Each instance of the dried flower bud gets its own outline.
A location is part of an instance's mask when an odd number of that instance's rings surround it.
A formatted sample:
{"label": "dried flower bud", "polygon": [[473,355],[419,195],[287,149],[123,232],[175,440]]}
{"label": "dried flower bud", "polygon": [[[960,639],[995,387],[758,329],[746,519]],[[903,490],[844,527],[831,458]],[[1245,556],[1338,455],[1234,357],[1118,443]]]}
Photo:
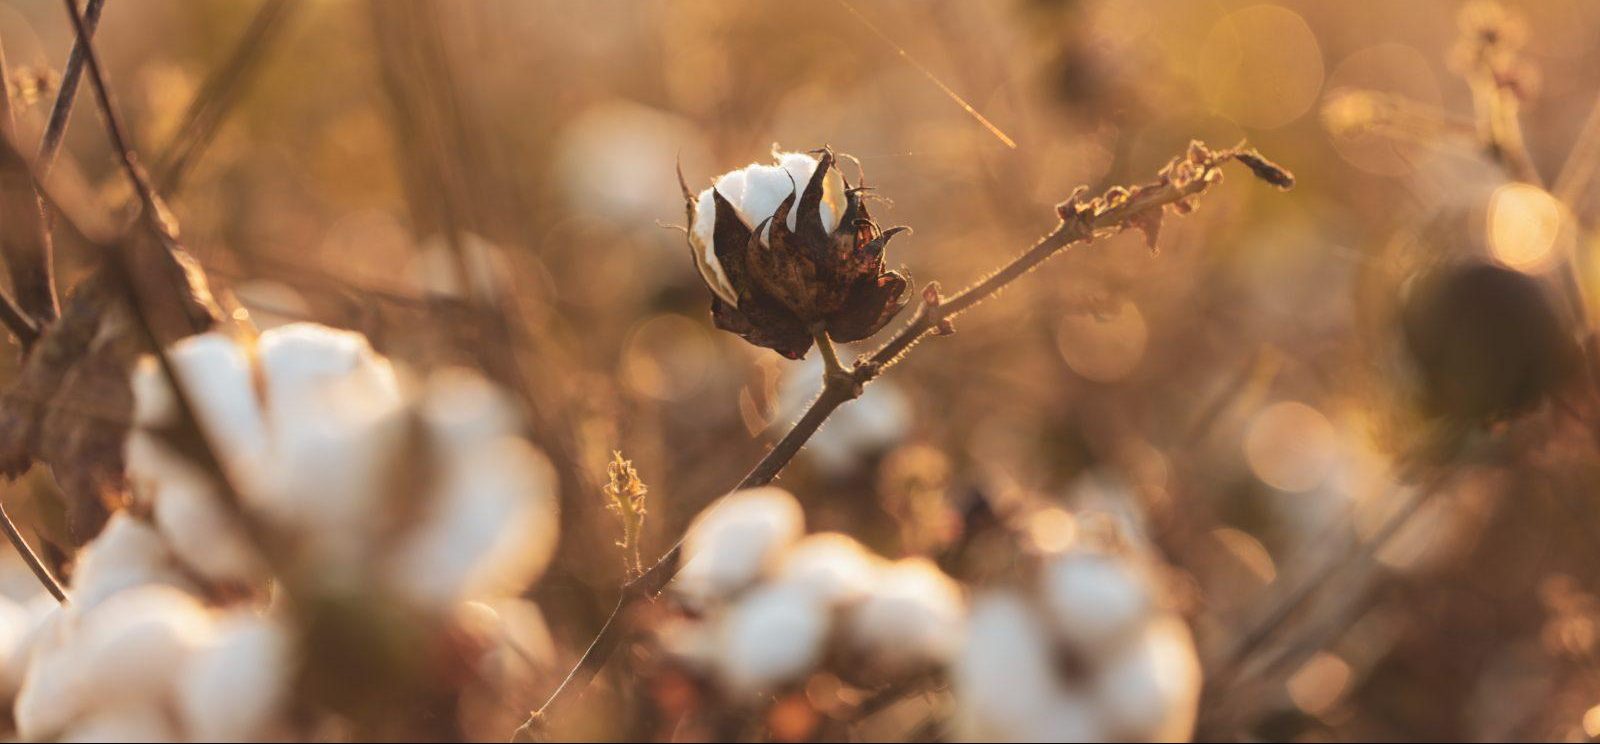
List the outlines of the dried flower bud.
{"label": "dried flower bud", "polygon": [[852,187],[839,171],[833,154],[824,148],[817,157],[801,153],[776,153],[777,166],[754,165],[720,176],[714,185],[696,196],[683,186],[689,220],[689,242],[696,265],[713,294],[712,313],[716,326],[792,359],[802,358],[812,345],[814,331],[825,331],[834,341],[849,342],[867,338],[887,324],[906,305],[909,279],[903,272],[884,271],[884,249],[891,238],[908,228],[878,229],[861,198],[865,187]]}

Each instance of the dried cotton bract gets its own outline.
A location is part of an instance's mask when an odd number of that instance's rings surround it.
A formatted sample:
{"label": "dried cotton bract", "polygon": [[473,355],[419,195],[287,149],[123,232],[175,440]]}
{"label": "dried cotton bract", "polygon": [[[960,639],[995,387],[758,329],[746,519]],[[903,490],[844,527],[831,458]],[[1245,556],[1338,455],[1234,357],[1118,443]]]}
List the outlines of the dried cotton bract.
{"label": "dried cotton bract", "polygon": [[754,165],[719,176],[713,186],[696,195],[683,185],[689,222],[688,241],[695,264],[713,294],[712,313],[715,325],[794,360],[803,357],[813,344],[814,334],[824,332],[835,341],[848,342],[867,338],[887,324],[907,303],[909,282],[904,273],[884,270],[884,247],[903,227],[879,231],[862,199],[863,187],[852,187],[839,171],[833,154],[824,148],[818,157],[802,153],[775,153],[776,165]]}
{"label": "dried cotton bract", "polygon": [[1181,618],[1160,608],[1149,578],[1125,555],[1079,547],[1044,558],[1034,585],[1027,591],[999,590],[975,599],[963,648],[951,671],[958,737],[968,741],[1186,741],[1192,732],[1201,678],[1191,634]]}

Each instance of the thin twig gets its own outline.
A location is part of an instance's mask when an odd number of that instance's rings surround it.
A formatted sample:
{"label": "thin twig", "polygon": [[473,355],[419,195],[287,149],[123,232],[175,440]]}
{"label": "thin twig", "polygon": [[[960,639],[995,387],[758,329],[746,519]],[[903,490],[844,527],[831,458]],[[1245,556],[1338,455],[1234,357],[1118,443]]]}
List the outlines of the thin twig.
{"label": "thin twig", "polygon": [[61,145],[75,101],[77,90],[84,66],[86,44],[97,28],[105,0],[88,0],[82,15],[83,25],[87,33],[81,36],[75,35],[74,40],[40,146],[34,168],[41,174],[48,174]]}
{"label": "thin twig", "polygon": [[[922,338],[935,331],[948,332],[950,319],[996,295],[1001,289],[1067,247],[1115,231],[1138,227],[1153,236],[1164,209],[1199,195],[1220,178],[1220,165],[1236,159],[1264,179],[1285,190],[1293,184],[1293,176],[1245,147],[1212,152],[1196,141],[1185,156],[1179,157],[1162,170],[1160,180],[1130,189],[1116,188],[1095,199],[1084,199],[1082,188],[1057,208],[1061,221],[1057,228],[1002,268],[948,299],[939,297],[936,290],[927,294],[911,321],[878,350],[857,360],[848,373],[825,375],[822,391],[794,426],[730,492],[770,484],[825,421],[840,406],[860,396],[865,386],[897,362]],[[626,634],[623,627],[626,613],[637,601],[654,599],[670,582],[682,564],[684,541],[682,536],[652,567],[624,585],[616,606],[578,662],[542,706],[513,733],[513,741],[531,741],[562,705],[576,698],[620,646]],[[722,501],[721,497],[706,508],[715,509]]]}
{"label": "thin twig", "polygon": [[[129,252],[110,245],[99,245],[100,253],[126,293],[129,308],[136,328],[149,346],[174,394],[181,434],[192,446],[186,452],[214,483],[221,502],[230,511],[257,553],[271,565],[279,554],[273,547],[271,531],[246,508],[239,490],[234,486],[222,461],[200,421],[198,409],[161,342],[152,319],[140,297]],[[175,238],[175,230],[143,172],[123,133],[117,113],[111,102],[102,69],[74,0],[63,0],[83,49],[91,82],[105,122],[108,136],[144,206],[144,223],[170,246]]]}
{"label": "thin twig", "polygon": [[[53,321],[60,313],[53,277],[53,247],[41,200],[31,182],[26,161],[19,157],[7,157],[0,161],[0,222],[5,228],[0,234],[0,250],[10,278],[16,304],[30,319],[42,325]],[[0,127],[11,137],[15,131],[15,107],[10,95],[10,75],[3,49],[0,49]]]}
{"label": "thin twig", "polygon": [[13,546],[44,588],[61,604],[67,604],[69,600],[60,583],[27,542],[4,507],[0,502],[0,530],[3,530]]}

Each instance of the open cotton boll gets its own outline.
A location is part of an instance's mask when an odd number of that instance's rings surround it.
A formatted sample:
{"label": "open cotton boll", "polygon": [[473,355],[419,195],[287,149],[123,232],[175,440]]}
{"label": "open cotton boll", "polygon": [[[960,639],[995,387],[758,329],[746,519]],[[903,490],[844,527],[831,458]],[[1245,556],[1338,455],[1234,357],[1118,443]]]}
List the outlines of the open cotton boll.
{"label": "open cotton boll", "polygon": [[1049,558],[1041,574],[1042,599],[1049,611],[1056,632],[1076,649],[1087,654],[1105,653],[1115,649],[1121,642],[1139,632],[1151,612],[1153,599],[1144,576],[1126,561],[1113,556],[1084,551],[1072,551]]}
{"label": "open cotton boll", "polygon": [[13,697],[20,682],[26,654],[24,653],[33,624],[33,618],[24,606],[7,598],[0,598],[0,699],[8,700]]}
{"label": "open cotton boll", "polygon": [[855,646],[868,651],[877,661],[893,669],[900,670],[930,666],[946,662],[960,644],[964,609],[961,587],[926,558],[907,558],[894,563],[879,571],[877,579],[861,601],[849,611],[848,629]]}
{"label": "open cotton boll", "polygon": [[1093,707],[1085,704],[1058,680],[1049,632],[1022,597],[1006,591],[977,598],[968,619],[964,642],[951,668],[951,684],[954,695],[956,739],[962,741],[1099,741],[1107,738]]}
{"label": "open cotton boll", "polygon": [[156,524],[172,551],[182,562],[204,578],[219,582],[253,583],[266,579],[266,568],[252,547],[236,518],[222,502],[211,482],[184,470],[174,470],[168,474],[153,499],[153,516]]}
{"label": "open cotton boll", "polygon": [[130,588],[146,585],[159,584],[188,589],[191,584],[178,569],[162,536],[149,525],[123,511],[114,514],[100,534],[80,551],[71,582],[72,609],[79,614],[91,611],[113,596]]}
{"label": "open cotton boll", "polygon": [[76,619],[70,651],[77,656],[77,692],[91,705],[109,705],[118,700],[140,700],[170,695],[188,655],[210,641],[214,628],[211,614],[193,595],[170,586],[148,585],[122,591]]}
{"label": "open cotton boll", "polygon": [[784,489],[769,486],[735,492],[701,512],[690,525],[684,539],[684,565],[673,583],[674,593],[686,603],[701,606],[730,595],[749,585],[773,567],[781,553],[803,534],[804,516],[798,501]]}
{"label": "open cotton boll", "polygon": [[302,323],[288,325],[263,333],[258,344],[267,420],[271,438],[271,464],[257,472],[258,487],[247,494],[252,504],[282,526],[298,530],[307,553],[334,567],[357,565],[363,557],[381,503],[386,477],[396,465],[393,459],[406,432],[405,399],[391,364],[374,353],[362,335]]}
{"label": "open cotton boll", "polygon": [[544,456],[524,439],[505,437],[456,454],[435,476],[440,479],[413,532],[405,537],[390,574],[394,584],[417,601],[440,604],[463,598],[519,593],[538,577],[554,552],[557,533],[554,471]]}
{"label": "open cotton boll", "polygon": [[831,623],[831,613],[825,602],[803,587],[779,584],[760,587],[742,598],[720,619],[717,642],[717,669],[719,678],[729,692],[739,695],[754,695],[769,692],[781,685],[801,679],[820,662],[826,649]]}
{"label": "open cotton boll", "polygon": [[[258,457],[265,447],[266,437],[252,381],[251,361],[232,337],[220,332],[212,332],[187,337],[171,345],[166,353],[209,443],[219,451],[228,453],[230,459]],[[135,400],[135,422],[142,426],[156,428],[177,423],[176,399],[158,359],[146,357],[136,366],[132,384]]]}
{"label": "open cotton boll", "polygon": [[785,555],[775,577],[775,583],[798,586],[814,593],[825,602],[836,604],[854,601],[866,595],[878,579],[882,560],[869,552],[854,539],[841,533],[827,532],[808,535],[793,546]]}
{"label": "open cotton boll", "polygon": [[220,619],[211,642],[196,652],[182,668],[177,690],[177,707],[186,732],[195,741],[249,741],[281,738],[282,717],[295,671],[293,639],[281,624],[253,612],[241,611]]}
{"label": "open cotton boll", "polygon": [[[698,195],[690,238],[697,251],[696,262],[709,286],[727,302],[737,305],[737,299],[714,251],[715,200],[713,191],[721,195],[753,228],[774,215],[778,206],[793,193],[797,201],[818,166],[817,158],[809,154],[774,152],[778,165],[751,164],[742,169],[723,174]],[[819,212],[823,230],[831,233],[837,226],[844,209],[843,177],[835,170],[826,177]],[[797,229],[798,206],[788,214],[787,223],[791,230]]]}
{"label": "open cotton boll", "polygon": [[43,631],[17,697],[14,713],[20,736],[33,741],[55,736],[92,712],[166,704],[171,698],[179,670],[191,653],[208,641],[212,629],[209,613],[194,597],[173,587],[147,584],[121,591],[93,608],[73,607],[71,612],[59,614]]}
{"label": "open cotton boll", "polygon": [[1187,741],[1192,733],[1201,685],[1201,670],[1189,629],[1177,617],[1161,617],[1146,625],[1131,643],[1096,675],[1094,698],[1115,738],[1130,741]]}

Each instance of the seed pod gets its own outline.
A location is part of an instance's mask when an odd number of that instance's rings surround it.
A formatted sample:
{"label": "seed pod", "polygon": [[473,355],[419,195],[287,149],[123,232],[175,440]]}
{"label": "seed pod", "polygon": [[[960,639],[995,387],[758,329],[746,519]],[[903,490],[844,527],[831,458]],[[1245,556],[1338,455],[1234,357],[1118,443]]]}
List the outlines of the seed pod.
{"label": "seed pod", "polygon": [[798,153],[777,154],[778,166],[753,165],[718,177],[715,185],[696,196],[683,186],[691,225],[688,231],[692,258],[713,295],[712,314],[716,326],[792,359],[802,358],[812,345],[814,331],[824,331],[836,342],[861,340],[879,331],[906,305],[910,283],[905,273],[884,270],[885,245],[905,227],[882,230],[872,221],[862,197],[864,187],[851,187],[841,174],[831,150],[822,149],[819,157]]}
{"label": "seed pod", "polygon": [[1488,263],[1474,262],[1443,267],[1418,277],[1405,300],[1400,319],[1405,349],[1418,375],[1420,408],[1427,415],[1476,425],[1508,418],[1535,406],[1564,382],[1575,365],[1575,347],[1545,288],[1536,278]]}

